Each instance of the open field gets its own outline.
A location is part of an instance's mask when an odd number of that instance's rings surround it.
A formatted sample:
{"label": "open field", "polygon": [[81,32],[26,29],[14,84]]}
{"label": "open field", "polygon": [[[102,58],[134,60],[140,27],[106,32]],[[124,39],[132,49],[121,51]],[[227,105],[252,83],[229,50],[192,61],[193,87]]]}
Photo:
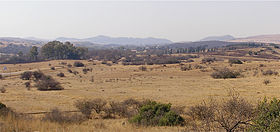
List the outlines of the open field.
{"label": "open field", "polygon": [[[92,72],[88,71],[85,75],[82,70],[85,67],[76,67],[68,68],[74,71],[80,72],[76,75],[67,71],[67,66],[60,63],[65,62],[68,64],[73,64],[75,60],[59,60],[25,64],[7,65],[1,65],[1,70],[3,66],[9,67],[7,72],[17,73],[0,80],[0,88],[5,86],[6,92],[0,94],[0,101],[13,109],[17,112],[26,113],[49,111],[54,108],[58,108],[64,111],[69,111],[76,110],[74,104],[77,100],[86,99],[102,98],[108,101],[122,101],[131,98],[139,100],[150,99],[165,103],[172,103],[173,106],[184,106],[188,107],[199,103],[210,98],[220,99],[227,97],[228,89],[234,89],[239,92],[241,96],[247,99],[253,103],[256,103],[264,97],[272,98],[274,97],[279,98],[280,92],[279,87],[280,83],[280,79],[279,75],[264,76],[261,72],[269,69],[279,71],[280,63],[276,60],[266,60],[250,61],[249,59],[243,64],[236,64],[230,65],[225,57],[214,56],[219,60],[210,64],[202,64],[200,60],[204,57],[194,59],[196,62],[186,63],[183,65],[201,66],[201,68],[184,71],[180,70],[181,64],[155,65],[147,65],[147,71],[143,71],[138,68],[141,66],[125,66],[118,64],[110,66],[97,62],[80,61],[86,64],[86,68],[93,68]],[[21,80],[19,76],[19,72],[28,70],[40,70],[44,73],[53,77],[62,84],[65,89],[60,91],[39,91],[34,87],[34,83],[31,83],[31,90],[27,90],[24,84],[27,80]],[[98,128],[102,131],[125,131],[137,129],[130,125],[122,125],[122,123],[127,121],[124,119],[117,119],[113,120],[102,120],[107,128]],[[225,67],[241,72],[243,77],[230,79],[214,79],[209,75],[216,69]],[[160,127],[155,128],[141,128],[140,131],[162,131]],[[81,125],[79,130],[83,131],[83,125],[93,124],[101,121],[91,120]],[[161,128],[167,131],[177,131],[177,127],[167,129]],[[267,86],[263,83],[266,79],[272,81]],[[57,74],[61,72],[64,73],[66,77],[58,77]],[[65,127],[65,131],[69,129],[76,131],[71,125],[71,128]],[[85,131],[92,130],[86,126]],[[51,67],[56,67],[56,70],[51,70]]]}

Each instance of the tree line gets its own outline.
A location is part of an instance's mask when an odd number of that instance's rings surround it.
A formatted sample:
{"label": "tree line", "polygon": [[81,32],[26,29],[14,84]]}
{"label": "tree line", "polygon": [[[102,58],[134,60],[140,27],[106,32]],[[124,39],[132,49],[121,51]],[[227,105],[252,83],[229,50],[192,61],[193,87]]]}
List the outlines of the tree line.
{"label": "tree line", "polygon": [[47,60],[66,59],[85,59],[87,55],[88,50],[87,48],[79,47],[74,46],[72,43],[68,42],[63,43],[59,41],[51,41],[44,45],[40,48],[36,46],[33,46],[31,47],[29,52],[25,54],[21,51],[18,52],[16,56],[11,57],[7,58],[0,63],[4,63],[9,64],[21,63],[25,63],[42,61]]}

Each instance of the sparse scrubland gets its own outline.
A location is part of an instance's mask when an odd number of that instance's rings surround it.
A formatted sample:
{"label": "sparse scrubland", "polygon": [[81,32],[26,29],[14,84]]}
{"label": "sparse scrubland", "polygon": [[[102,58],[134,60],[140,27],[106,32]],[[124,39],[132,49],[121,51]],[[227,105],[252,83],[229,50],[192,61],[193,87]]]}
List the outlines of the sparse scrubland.
{"label": "sparse scrubland", "polygon": [[[98,51],[90,52],[97,55],[88,60],[54,60],[21,64],[2,64],[9,68],[9,72],[1,70],[1,79],[0,88],[4,88],[5,92],[0,92],[0,131],[69,131],[73,132],[96,131],[201,131],[279,131],[280,110],[279,91],[280,78],[278,73],[280,64],[277,60],[266,56],[272,52],[263,46],[247,47],[225,47],[221,50],[217,49],[213,50],[187,50],[180,54],[172,53],[160,55],[152,54],[135,54],[129,51],[121,52],[120,50]],[[60,59],[67,59],[71,56],[60,55]],[[273,50],[277,51],[280,49],[267,45]],[[53,59],[54,55],[49,55],[49,59]],[[72,52],[77,54],[78,48]],[[55,41],[60,46],[66,46]]]}

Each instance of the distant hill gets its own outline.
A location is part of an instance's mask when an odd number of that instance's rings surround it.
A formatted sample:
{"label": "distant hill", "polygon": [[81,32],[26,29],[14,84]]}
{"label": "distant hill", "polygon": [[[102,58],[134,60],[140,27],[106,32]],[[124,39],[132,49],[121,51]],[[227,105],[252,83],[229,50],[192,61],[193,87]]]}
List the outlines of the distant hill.
{"label": "distant hill", "polygon": [[2,43],[2,45],[6,45],[10,44],[19,45],[29,46],[36,45],[41,45],[45,43],[42,41],[38,41],[26,39],[14,37],[0,37],[0,43]]}
{"label": "distant hill", "polygon": [[238,38],[234,40],[229,41],[231,42],[254,42],[267,43],[271,43],[280,44],[280,34],[274,34],[272,35],[262,35],[254,36],[243,38]]}
{"label": "distant hill", "polygon": [[196,42],[192,42],[180,43],[176,43],[168,45],[168,47],[173,48],[187,48],[191,47],[206,46],[206,44],[208,48],[218,47],[230,45],[236,44],[240,44],[238,43],[233,42],[219,41],[198,41]]}
{"label": "distant hill", "polygon": [[95,44],[110,45],[108,44],[125,45],[137,45],[141,46],[146,45],[156,45],[169,44],[173,42],[167,39],[153,38],[152,37],[148,38],[141,38],[123,37],[110,37],[101,35],[99,36],[89,38],[81,39],[73,38],[69,38],[61,37],[56,39],[56,40],[64,42],[66,41],[75,42],[90,42]]}
{"label": "distant hill", "polygon": [[233,36],[229,35],[225,35],[223,36],[210,36],[202,39],[199,41],[225,41],[234,40],[235,38]]}

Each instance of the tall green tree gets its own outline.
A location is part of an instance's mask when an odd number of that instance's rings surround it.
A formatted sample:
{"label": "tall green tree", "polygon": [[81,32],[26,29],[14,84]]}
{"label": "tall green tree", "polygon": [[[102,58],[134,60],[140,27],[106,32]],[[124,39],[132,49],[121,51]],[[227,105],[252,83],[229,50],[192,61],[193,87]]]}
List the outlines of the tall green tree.
{"label": "tall green tree", "polygon": [[38,51],[38,47],[34,46],[32,46],[32,48],[30,50],[30,57],[32,61],[37,61],[39,52]]}

